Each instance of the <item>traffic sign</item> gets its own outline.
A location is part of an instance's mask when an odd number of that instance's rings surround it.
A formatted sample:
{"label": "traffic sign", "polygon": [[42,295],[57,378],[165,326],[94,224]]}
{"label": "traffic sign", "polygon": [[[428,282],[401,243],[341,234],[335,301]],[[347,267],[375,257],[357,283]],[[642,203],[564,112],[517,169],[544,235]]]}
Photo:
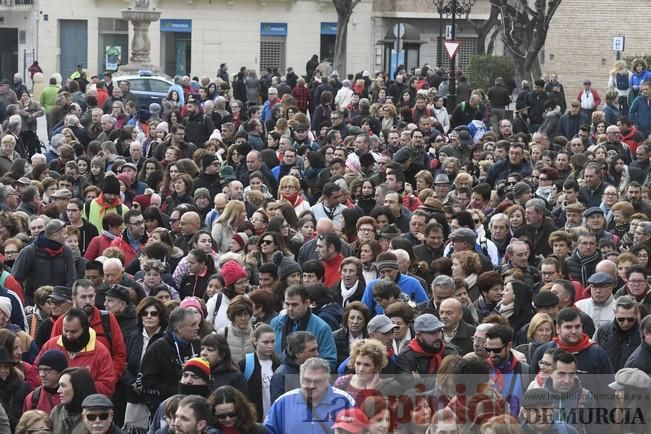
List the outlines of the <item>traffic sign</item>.
{"label": "traffic sign", "polygon": [[456,54],[460,46],[460,41],[445,41],[444,43],[445,47],[448,52],[450,59],[452,59]]}
{"label": "traffic sign", "polygon": [[623,36],[614,36],[612,40],[612,49],[613,51],[618,52],[624,51],[625,43],[625,37]]}

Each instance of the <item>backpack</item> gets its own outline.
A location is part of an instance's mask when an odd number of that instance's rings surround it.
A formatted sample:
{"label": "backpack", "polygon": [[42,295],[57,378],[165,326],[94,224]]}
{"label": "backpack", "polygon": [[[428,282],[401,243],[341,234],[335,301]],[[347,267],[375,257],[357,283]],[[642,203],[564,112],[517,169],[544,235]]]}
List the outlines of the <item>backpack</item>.
{"label": "backpack", "polygon": [[[109,312],[105,310],[100,310],[101,321],[103,329],[103,335],[97,334],[97,336],[105,336],[109,343],[112,344],[112,332],[110,320]],[[109,352],[111,349],[109,347]]]}
{"label": "backpack", "polygon": [[43,386],[37,386],[39,387],[35,388],[32,394],[31,398],[31,402],[32,410],[38,409],[37,408],[41,391]]}
{"label": "backpack", "polygon": [[223,293],[219,293],[218,297],[215,304],[215,308],[213,314],[212,319],[210,323],[212,325],[214,325],[214,322],[221,305],[223,297]]}
{"label": "backpack", "polygon": [[629,78],[627,73],[617,73],[615,77],[616,87],[619,90],[627,90],[629,87]]}
{"label": "backpack", "polygon": [[245,356],[245,364],[243,372],[244,377],[247,382],[249,381],[252,376],[255,369],[255,354],[253,353],[247,353]]}

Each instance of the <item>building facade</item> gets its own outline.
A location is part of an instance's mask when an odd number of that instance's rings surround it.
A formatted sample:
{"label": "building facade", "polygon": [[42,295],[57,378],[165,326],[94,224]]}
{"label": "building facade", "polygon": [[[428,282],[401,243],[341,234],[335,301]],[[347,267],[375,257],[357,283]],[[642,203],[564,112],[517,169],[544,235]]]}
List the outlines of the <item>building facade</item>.
{"label": "building facade", "polygon": [[[170,76],[187,74],[214,77],[221,63],[226,62],[234,74],[241,65],[259,71],[267,67],[278,67],[281,72],[291,65],[299,74],[304,72],[306,63],[313,54],[332,59],[337,17],[332,0],[151,0],[152,7],[162,12],[160,21],[151,23],[149,34],[151,42],[151,60]],[[80,63],[91,75],[116,68],[117,63],[128,63],[129,45],[133,30],[126,20],[122,19],[120,11],[130,6],[127,0],[41,0],[38,47],[40,64],[47,75],[57,71],[67,78]],[[372,0],[363,0],[355,9],[349,25],[347,65],[353,71],[368,69],[371,64]]]}
{"label": "building facade", "polygon": [[39,32],[38,5],[38,0],[0,0],[0,77],[11,79],[12,75],[16,72],[26,73],[27,69],[38,56],[37,49]]}

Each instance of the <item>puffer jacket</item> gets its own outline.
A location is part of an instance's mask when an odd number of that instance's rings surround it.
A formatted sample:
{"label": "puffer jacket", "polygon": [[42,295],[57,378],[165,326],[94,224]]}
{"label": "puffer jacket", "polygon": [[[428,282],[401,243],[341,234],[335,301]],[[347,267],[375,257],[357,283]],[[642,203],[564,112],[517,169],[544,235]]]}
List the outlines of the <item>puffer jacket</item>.
{"label": "puffer jacket", "polygon": [[254,350],[252,343],[251,334],[252,328],[249,322],[249,325],[247,329],[243,330],[236,328],[232,325],[228,325],[219,330],[217,333],[225,337],[231,350],[232,359],[236,364],[245,358],[246,353],[253,352]]}

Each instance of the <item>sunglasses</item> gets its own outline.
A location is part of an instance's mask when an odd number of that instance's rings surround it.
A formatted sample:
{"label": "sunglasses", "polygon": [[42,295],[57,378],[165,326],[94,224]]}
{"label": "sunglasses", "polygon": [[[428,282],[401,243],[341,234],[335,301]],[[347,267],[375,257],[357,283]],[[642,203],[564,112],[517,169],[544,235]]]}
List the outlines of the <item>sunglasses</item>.
{"label": "sunglasses", "polygon": [[490,353],[494,353],[497,354],[501,352],[505,347],[506,346],[502,346],[500,347],[492,348],[484,347],[485,351],[490,354]]}
{"label": "sunglasses", "polygon": [[636,321],[636,318],[627,318],[619,317],[615,319],[620,323],[628,322],[632,323]]}
{"label": "sunglasses", "polygon": [[262,240],[261,244],[265,245],[269,245],[273,244],[274,241],[272,240],[264,239],[266,240]]}
{"label": "sunglasses", "polygon": [[143,317],[148,316],[153,317],[157,317],[159,316],[159,312],[156,310],[154,311],[147,311],[143,312]]}
{"label": "sunglasses", "polygon": [[232,413],[227,413],[217,414],[214,416],[218,419],[223,420],[229,418],[235,418],[239,415],[235,412],[230,412]]}
{"label": "sunglasses", "polygon": [[88,421],[93,422],[98,419],[102,421],[106,421],[109,417],[109,413],[108,412],[106,413],[101,413],[97,414],[91,413],[86,414],[85,416]]}

